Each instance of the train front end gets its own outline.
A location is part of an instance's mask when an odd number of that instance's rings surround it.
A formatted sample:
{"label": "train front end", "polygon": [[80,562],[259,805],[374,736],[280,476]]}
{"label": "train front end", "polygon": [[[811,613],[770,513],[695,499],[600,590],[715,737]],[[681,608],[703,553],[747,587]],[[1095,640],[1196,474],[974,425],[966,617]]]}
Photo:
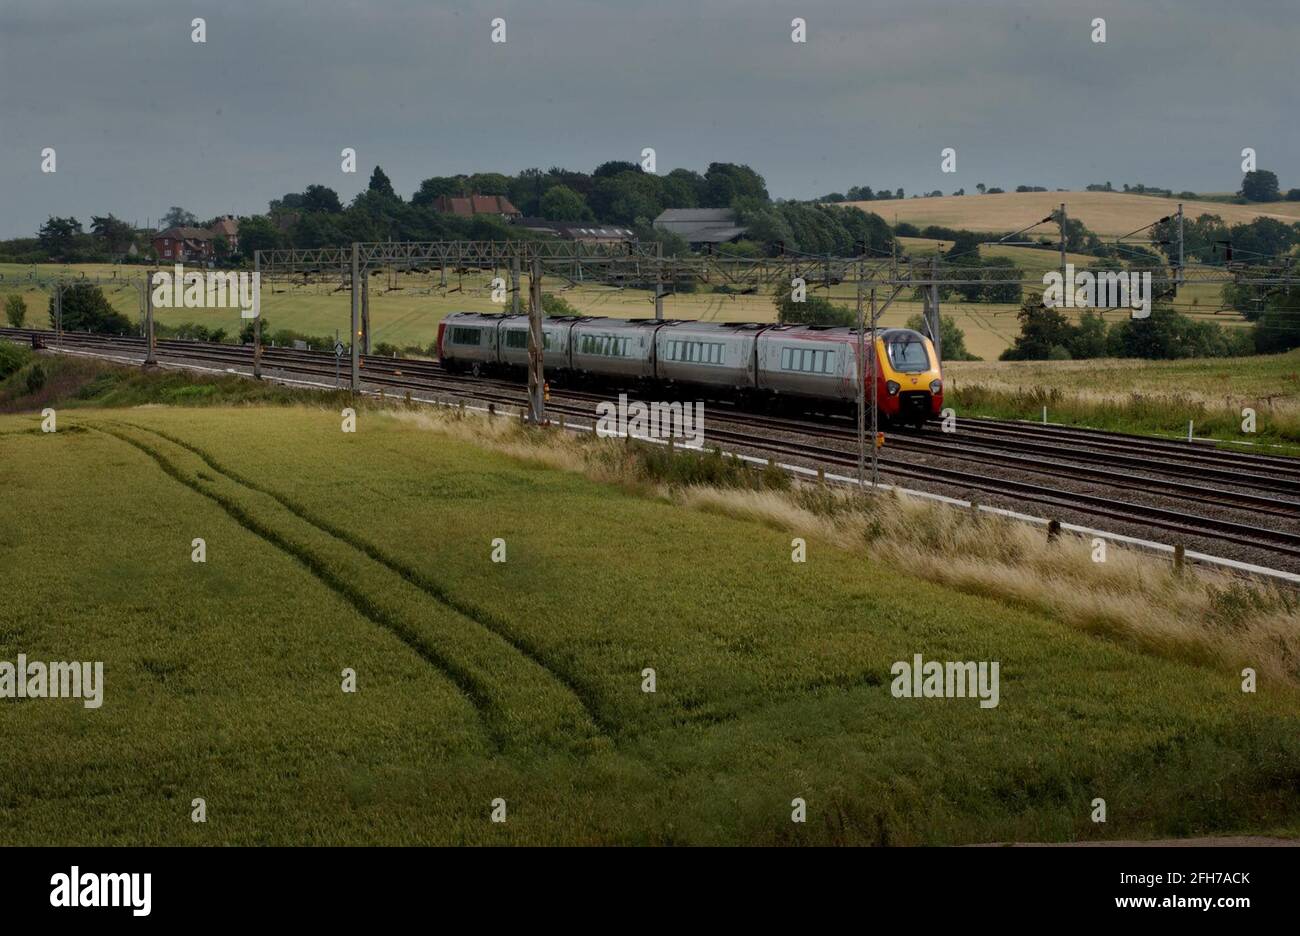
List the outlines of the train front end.
{"label": "train front end", "polygon": [[879,363],[877,400],[880,411],[889,421],[918,427],[929,418],[939,416],[943,408],[943,382],[940,363],[930,338],[911,329],[888,329],[877,336],[877,359]]}

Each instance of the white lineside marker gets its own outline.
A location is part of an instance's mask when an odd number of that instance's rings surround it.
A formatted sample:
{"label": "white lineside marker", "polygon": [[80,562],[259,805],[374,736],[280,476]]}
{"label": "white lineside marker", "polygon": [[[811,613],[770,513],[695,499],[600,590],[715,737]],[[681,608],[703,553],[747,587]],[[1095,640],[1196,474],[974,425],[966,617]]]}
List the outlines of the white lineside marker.
{"label": "white lineside marker", "polygon": [[1047,408],[1045,404],[1042,408],[1042,424],[1046,425],[1048,421],[1047,414]]}
{"label": "white lineside marker", "polygon": [[1187,440],[1189,443],[1193,441],[1193,435],[1194,421],[1189,419],[1188,423],[1188,427]]}

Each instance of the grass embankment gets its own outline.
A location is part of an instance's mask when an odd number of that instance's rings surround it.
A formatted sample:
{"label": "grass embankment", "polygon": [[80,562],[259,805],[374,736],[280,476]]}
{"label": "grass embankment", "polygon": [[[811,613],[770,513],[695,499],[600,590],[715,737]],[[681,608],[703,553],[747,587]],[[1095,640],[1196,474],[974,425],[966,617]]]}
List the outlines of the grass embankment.
{"label": "grass embankment", "polygon": [[258,404],[294,405],[306,401],[331,403],[351,398],[346,392],[296,390],[276,383],[255,381],[235,375],[201,375],[167,366],[150,372],[138,367],[126,367],[94,358],[49,354],[34,354],[11,342],[0,340],[0,413],[32,411],[56,404],[61,410],[91,407],[126,407],[156,404],[192,406]]}
{"label": "grass embankment", "polygon": [[[1231,359],[1194,359],[1174,361],[1098,360],[1071,362],[949,362],[945,367],[949,403],[961,414],[1040,420],[1043,405],[1047,406],[1049,421],[1136,433],[1185,436],[1189,419],[1193,421],[1196,436],[1243,442],[1284,444],[1293,449],[1300,447],[1300,350],[1283,354]],[[1245,407],[1256,411],[1255,433],[1242,432]]]}
{"label": "grass embankment", "polygon": [[[338,410],[322,406],[60,410],[60,432],[43,434],[34,415],[0,417],[1,658],[104,660],[104,707],[90,712],[74,701],[0,702],[7,768],[0,775],[0,842],[12,843],[451,842],[805,842],[918,843],[1163,836],[1221,832],[1300,832],[1300,723],[1293,640],[1274,595],[1261,606],[1156,575],[1123,552],[1093,571],[1065,544],[1053,554],[998,525],[947,512],[838,504],[824,491],[754,490],[754,477],[721,460],[670,470],[634,445],[545,441],[500,419],[490,432],[459,417],[362,409],[356,434],[341,433]],[[985,710],[973,699],[902,699],[890,695],[890,665],[920,652],[928,660],[1001,661],[1001,704]],[[1101,625],[1102,640],[1044,597],[1072,578],[1076,600],[1095,590],[1108,597],[1103,619],[1150,618],[1149,601],[1199,610],[1200,594],[1219,594],[1216,616],[1175,618],[1206,633],[1201,641]],[[1240,655],[1260,660],[1260,692],[1240,692]],[[1020,581],[990,581],[981,566],[1021,562]],[[679,470],[723,488],[663,486]],[[808,536],[808,562],[791,563],[791,534]],[[1088,821],[1096,796],[1108,800],[1108,824]],[[792,798],[808,800],[808,823],[790,822]],[[209,822],[190,822],[191,799],[206,798]],[[357,670],[359,692],[340,692],[342,669]],[[207,563],[190,562],[192,538],[207,540]],[[507,800],[508,822],[489,821],[495,797]],[[644,668],[656,669],[657,692],[642,692]],[[494,538],[506,541],[507,562],[491,562]],[[949,550],[975,550],[962,565],[948,562]]]}

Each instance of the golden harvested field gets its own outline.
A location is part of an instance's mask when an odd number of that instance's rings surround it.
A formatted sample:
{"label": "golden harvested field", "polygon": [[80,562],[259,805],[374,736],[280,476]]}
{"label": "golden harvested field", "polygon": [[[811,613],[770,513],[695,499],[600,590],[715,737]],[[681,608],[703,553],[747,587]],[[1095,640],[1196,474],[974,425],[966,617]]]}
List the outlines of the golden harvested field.
{"label": "golden harvested field", "polygon": [[[1110,192],[1032,192],[901,199],[846,203],[877,214],[891,224],[906,221],[922,227],[930,224],[980,232],[1017,230],[1047,216],[1063,202],[1067,205],[1067,216],[1081,220],[1092,231],[1103,236],[1123,235],[1176,211],[1178,199]],[[1264,205],[1241,205],[1204,201],[1184,202],[1185,215],[1194,218],[1206,213],[1220,215],[1227,223],[1246,223],[1258,217],[1270,217],[1288,223],[1300,222],[1300,202],[1275,202]],[[1041,230],[1051,236],[1056,228],[1045,224]]]}

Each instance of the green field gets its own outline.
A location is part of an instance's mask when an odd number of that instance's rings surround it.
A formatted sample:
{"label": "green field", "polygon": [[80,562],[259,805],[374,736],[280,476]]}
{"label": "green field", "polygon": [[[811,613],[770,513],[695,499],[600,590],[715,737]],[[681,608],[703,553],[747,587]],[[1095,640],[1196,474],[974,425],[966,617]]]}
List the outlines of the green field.
{"label": "green field", "polygon": [[[362,408],[356,434],[341,433],[338,409],[319,396],[311,406],[61,408],[58,433],[40,433],[37,415],[0,415],[0,659],[103,660],[104,707],[90,712],[73,700],[0,700],[6,767],[0,774],[0,844],[431,843],[922,843],[1119,838],[1237,832],[1300,833],[1300,711],[1295,676],[1264,679],[1258,694],[1242,694],[1237,663],[1172,657],[1062,621],[997,588],[959,593],[838,541],[810,538],[807,564],[791,563],[791,535],[778,524],[681,506],[652,489],[600,482],[551,460],[479,445],[473,424],[445,432],[412,417]],[[926,659],[1001,661],[1001,704],[985,710],[973,699],[894,699],[890,665],[920,652]],[[1108,823],[1089,821],[1094,797],[1108,800]],[[206,539],[207,564],[191,563],[192,538]],[[207,800],[207,824],[190,821],[193,798]],[[807,800],[807,823],[790,822],[793,798]],[[343,669],[356,669],[359,691],[341,692]],[[495,798],[507,801],[507,822],[489,820]],[[507,562],[491,562],[493,539],[506,540]],[[657,692],[642,692],[644,668],[656,670]]]}

